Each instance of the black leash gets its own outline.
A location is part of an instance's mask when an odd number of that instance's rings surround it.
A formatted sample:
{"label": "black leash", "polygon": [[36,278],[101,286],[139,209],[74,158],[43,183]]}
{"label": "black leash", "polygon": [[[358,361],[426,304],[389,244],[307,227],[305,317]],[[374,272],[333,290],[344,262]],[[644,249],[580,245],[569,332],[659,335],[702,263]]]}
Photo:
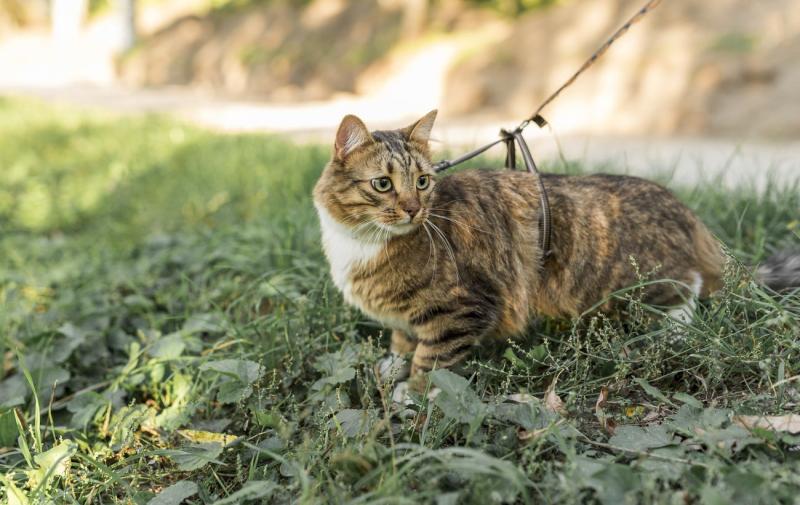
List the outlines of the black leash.
{"label": "black leash", "polygon": [[536,176],[540,192],[540,244],[544,259],[551,255],[551,216],[548,197],[541,176],[522,134],[523,130],[533,122],[541,128],[549,124],[541,115],[541,111],[552,102],[582,74],[607,52],[607,50],[635,24],[660,4],[662,0],[649,0],[643,7],[622,26],[560,87],[546,99],[542,103],[531,116],[525,119],[513,131],[501,130],[499,139],[460,156],[453,160],[442,160],[433,165],[433,170],[437,173],[472,159],[498,144],[504,143],[507,150],[505,166],[511,170],[516,170],[516,149],[518,145],[528,171]]}

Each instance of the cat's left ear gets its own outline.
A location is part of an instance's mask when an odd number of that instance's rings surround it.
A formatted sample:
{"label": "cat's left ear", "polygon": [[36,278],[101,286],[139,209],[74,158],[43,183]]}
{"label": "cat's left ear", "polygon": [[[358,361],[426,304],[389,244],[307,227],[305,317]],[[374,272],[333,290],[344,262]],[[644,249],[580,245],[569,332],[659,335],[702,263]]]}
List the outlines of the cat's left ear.
{"label": "cat's left ear", "polygon": [[428,144],[430,136],[438,111],[435,108],[413,124],[403,129],[405,136],[410,140],[418,142],[424,145]]}

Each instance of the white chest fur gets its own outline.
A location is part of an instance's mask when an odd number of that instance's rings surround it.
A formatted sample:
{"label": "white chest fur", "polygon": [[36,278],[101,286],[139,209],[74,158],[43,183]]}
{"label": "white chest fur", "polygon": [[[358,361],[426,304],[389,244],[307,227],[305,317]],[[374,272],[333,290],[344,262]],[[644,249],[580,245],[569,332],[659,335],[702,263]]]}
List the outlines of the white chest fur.
{"label": "white chest fur", "polygon": [[352,293],[351,274],[353,269],[366,264],[380,254],[385,244],[378,242],[366,242],[354,236],[349,229],[334,219],[327,210],[315,203],[319,215],[322,234],[323,248],[329,262],[331,274],[334,283],[342,293],[346,302],[357,307],[369,316],[379,321],[388,327],[410,331],[406,322],[399,319],[396,315],[380,313],[369,306],[368,300],[361,300]]}
{"label": "white chest fur", "polygon": [[323,248],[330,265],[331,273],[334,283],[343,294],[348,303],[360,305],[357,301],[353,299],[350,278],[351,271],[358,266],[366,264],[380,253],[384,244],[365,242],[352,235],[350,230],[338,222],[320,205],[316,205],[320,220],[322,234]]}

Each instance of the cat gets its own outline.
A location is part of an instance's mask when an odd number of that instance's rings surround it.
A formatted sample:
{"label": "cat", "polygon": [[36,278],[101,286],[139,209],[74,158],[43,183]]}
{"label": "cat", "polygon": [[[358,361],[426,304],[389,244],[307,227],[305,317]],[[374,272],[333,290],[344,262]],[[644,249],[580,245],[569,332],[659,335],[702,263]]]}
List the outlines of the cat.
{"label": "cat", "polygon": [[[332,279],[346,301],[392,330],[391,353],[411,356],[411,377],[438,367],[452,367],[465,359],[475,346],[495,338],[506,338],[521,334],[535,316],[575,318],[591,310],[617,314],[624,306],[609,294],[639,283],[645,273],[675,281],[653,283],[641,288],[643,302],[668,308],[671,316],[686,322],[691,319],[696,299],[706,297],[721,287],[726,256],[721,244],[691,210],[666,189],[653,182],[630,176],[600,174],[579,176],[542,174],[552,214],[552,245],[548,254],[541,250],[539,190],[535,175],[520,171],[463,170],[443,178],[433,172],[428,142],[436,115],[433,110],[412,125],[398,130],[370,132],[358,117],[346,115],[337,130],[333,154],[315,186],[313,196],[321,226],[323,248],[330,265]],[[788,274],[800,280],[800,265],[790,272],[771,271],[785,282]]]}

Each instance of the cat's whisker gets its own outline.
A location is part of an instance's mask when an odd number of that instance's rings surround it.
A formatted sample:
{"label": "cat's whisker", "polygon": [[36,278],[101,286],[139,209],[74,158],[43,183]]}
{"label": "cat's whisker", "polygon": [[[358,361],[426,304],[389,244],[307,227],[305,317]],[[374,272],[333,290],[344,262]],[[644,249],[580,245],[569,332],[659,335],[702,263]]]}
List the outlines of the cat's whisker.
{"label": "cat's whisker", "polygon": [[423,221],[423,227],[429,239],[429,253],[428,262],[433,254],[433,271],[431,283],[433,284],[435,281],[437,271],[438,253],[437,253],[433,238],[428,228],[428,223]]}
{"label": "cat's whisker", "polygon": [[458,283],[460,280],[460,274],[458,268],[458,264],[456,260],[454,252],[451,245],[442,231],[435,223],[429,222],[433,229],[439,236],[442,240],[445,247],[453,263],[455,269],[456,279]]}
{"label": "cat's whisker", "polygon": [[429,212],[429,215],[438,218],[446,220],[452,222],[465,228],[477,231],[484,233],[490,233],[487,231],[477,227],[471,226],[459,220],[447,217],[433,212]]}

